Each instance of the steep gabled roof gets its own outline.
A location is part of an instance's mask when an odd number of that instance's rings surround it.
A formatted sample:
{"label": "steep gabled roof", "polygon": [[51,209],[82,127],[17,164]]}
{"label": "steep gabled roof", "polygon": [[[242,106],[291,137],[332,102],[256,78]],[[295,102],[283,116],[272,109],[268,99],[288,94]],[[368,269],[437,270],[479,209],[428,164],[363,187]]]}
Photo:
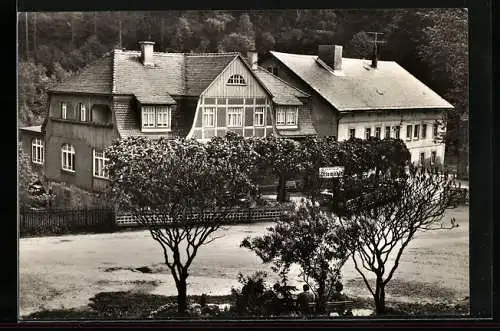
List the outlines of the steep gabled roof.
{"label": "steep gabled roof", "polygon": [[303,55],[277,52],[271,51],[271,54],[292,71],[334,107],[340,111],[378,109],[403,109],[426,108],[438,108],[449,109],[453,106],[395,62],[391,61],[378,61],[378,68],[374,69],[370,67],[370,61],[357,59],[342,58],[342,69],[343,75],[336,75],[330,68],[319,61],[315,55]]}
{"label": "steep gabled roof", "polygon": [[87,93],[98,94],[111,94],[113,85],[113,54],[107,54],[85,67],[78,73],[65,80],[65,81],[48,90],[52,92]]}
{"label": "steep gabled roof", "polygon": [[192,96],[199,96],[229,64],[231,62],[238,56],[238,53],[206,53],[204,54],[186,54],[185,59],[185,75],[186,79],[185,84],[185,95]]}
{"label": "steep gabled roof", "polygon": [[181,53],[154,53],[154,67],[144,66],[140,60],[141,53],[137,51],[114,50],[112,53],[90,64],[78,74],[72,77],[50,90],[58,92],[113,94],[135,95],[140,102],[149,103],[159,103],[170,104],[175,103],[172,97],[177,95],[188,96],[198,96],[223,70],[233,60],[237,57],[239,53],[207,53],[203,54]]}
{"label": "steep gabled roof", "polygon": [[253,71],[258,78],[267,88],[273,96],[273,102],[280,105],[302,105],[302,102],[297,98],[302,98],[309,97],[309,95],[302,91],[290,85],[276,76],[264,69],[260,67]]}

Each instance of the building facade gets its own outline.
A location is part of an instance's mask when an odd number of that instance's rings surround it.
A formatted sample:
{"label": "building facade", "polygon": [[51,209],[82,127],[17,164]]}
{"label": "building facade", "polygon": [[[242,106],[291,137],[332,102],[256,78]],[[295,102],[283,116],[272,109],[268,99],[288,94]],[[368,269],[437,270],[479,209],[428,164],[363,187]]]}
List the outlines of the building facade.
{"label": "building facade", "polygon": [[[192,54],[154,52],[154,42],[140,42],[141,51],[115,50],[85,68],[79,73],[49,91],[47,116],[42,126],[36,129],[22,128],[21,135],[25,149],[44,172],[47,182],[66,183],[91,192],[103,191],[107,184],[105,148],[116,139],[132,136],[164,137],[171,138],[183,137],[205,141],[215,136],[224,136],[229,130],[247,137],[263,137],[271,134],[294,137],[302,137],[317,134],[312,125],[310,96],[269,73],[258,66],[256,52],[249,52],[247,60],[237,53]],[[31,144],[43,145],[42,160],[36,154],[38,150]]]}
{"label": "building facade", "polygon": [[305,55],[275,52],[271,51],[269,55],[262,59],[261,65],[270,72],[311,95],[313,125],[320,136],[334,135],[339,141],[355,137],[363,139],[374,136],[382,139],[386,137],[401,138],[406,144],[411,154],[411,161],[416,165],[444,164],[445,146],[439,138],[443,133],[440,123],[447,111],[453,109],[452,105],[438,95],[395,62],[391,61],[366,60],[342,58],[342,46],[332,45],[323,45],[318,47],[318,55]]}

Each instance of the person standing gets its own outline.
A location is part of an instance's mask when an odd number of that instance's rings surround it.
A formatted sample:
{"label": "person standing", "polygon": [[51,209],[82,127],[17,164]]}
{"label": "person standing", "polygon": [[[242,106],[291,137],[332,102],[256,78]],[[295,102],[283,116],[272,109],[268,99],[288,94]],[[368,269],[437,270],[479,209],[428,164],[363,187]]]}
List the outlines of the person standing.
{"label": "person standing", "polygon": [[300,311],[306,316],[310,316],[311,314],[311,310],[309,306],[310,303],[314,303],[315,302],[315,298],[314,294],[310,291],[308,284],[304,284],[303,287],[303,292],[300,293],[297,298],[297,304]]}

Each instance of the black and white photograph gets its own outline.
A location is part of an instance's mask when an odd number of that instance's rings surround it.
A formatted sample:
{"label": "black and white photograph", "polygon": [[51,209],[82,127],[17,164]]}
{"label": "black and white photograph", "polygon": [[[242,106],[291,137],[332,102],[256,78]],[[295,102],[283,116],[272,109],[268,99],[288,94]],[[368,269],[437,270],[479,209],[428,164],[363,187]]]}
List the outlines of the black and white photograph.
{"label": "black and white photograph", "polygon": [[462,8],[331,9],[311,9],[17,12],[18,320],[23,321],[117,321],[338,320],[395,318],[470,317],[469,228],[469,12]]}

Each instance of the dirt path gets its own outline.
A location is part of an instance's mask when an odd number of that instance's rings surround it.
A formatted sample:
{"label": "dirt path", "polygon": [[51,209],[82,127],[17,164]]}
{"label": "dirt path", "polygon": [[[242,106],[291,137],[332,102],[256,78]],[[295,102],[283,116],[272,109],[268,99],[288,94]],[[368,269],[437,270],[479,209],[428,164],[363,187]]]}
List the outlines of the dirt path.
{"label": "dirt path", "polygon": [[[59,237],[28,238],[20,240],[19,266],[20,310],[21,315],[44,309],[55,309],[87,306],[89,298],[100,292],[119,291],[135,291],[165,295],[176,295],[175,286],[163,264],[161,250],[146,231],[91,235],[71,235]],[[448,217],[454,216],[461,227],[450,231],[437,231],[422,233],[411,243],[401,261],[400,266],[387,290],[388,299],[430,301],[442,298],[453,298],[460,299],[468,295],[468,208],[462,207],[448,211]],[[224,236],[201,249],[190,270],[188,294],[228,295],[232,286],[238,287],[237,277],[239,272],[247,275],[259,270],[266,270],[271,274],[269,267],[264,266],[255,254],[238,246],[245,236],[263,234],[268,224],[255,224],[232,226],[221,232]],[[371,297],[369,292],[349,261],[343,269],[346,294],[362,297]],[[144,266],[150,267],[154,273],[144,273],[132,270]],[[290,277],[292,283],[300,285],[295,268]]]}

